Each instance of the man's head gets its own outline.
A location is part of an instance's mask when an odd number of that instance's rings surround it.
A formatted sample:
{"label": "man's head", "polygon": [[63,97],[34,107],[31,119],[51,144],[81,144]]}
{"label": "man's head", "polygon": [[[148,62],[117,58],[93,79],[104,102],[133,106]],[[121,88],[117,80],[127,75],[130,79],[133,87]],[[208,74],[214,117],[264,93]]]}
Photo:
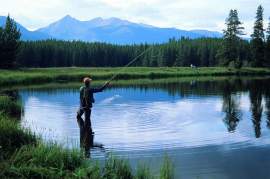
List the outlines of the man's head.
{"label": "man's head", "polygon": [[90,86],[90,84],[92,80],[91,78],[87,77],[86,76],[83,80],[83,81],[85,85],[86,86]]}

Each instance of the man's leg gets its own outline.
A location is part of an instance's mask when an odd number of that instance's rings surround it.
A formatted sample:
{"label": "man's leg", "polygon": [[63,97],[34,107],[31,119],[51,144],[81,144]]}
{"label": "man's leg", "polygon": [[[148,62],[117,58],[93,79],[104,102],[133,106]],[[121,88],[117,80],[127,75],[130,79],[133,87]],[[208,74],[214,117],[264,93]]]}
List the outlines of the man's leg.
{"label": "man's leg", "polygon": [[77,122],[80,128],[80,129],[85,127],[83,126],[85,125],[83,120],[82,117],[82,116],[84,112],[84,110],[80,108],[77,112]]}
{"label": "man's leg", "polygon": [[87,130],[85,130],[85,138],[84,145],[85,153],[85,157],[90,158],[91,156],[91,150],[90,150],[93,146],[94,135],[89,131]]}
{"label": "man's leg", "polygon": [[81,146],[83,145],[84,137],[85,136],[84,133],[85,129],[84,131],[85,126],[84,128],[85,123],[82,118],[82,116],[84,112],[84,110],[80,108],[77,112],[77,122],[80,129],[80,142]]}
{"label": "man's leg", "polygon": [[91,109],[87,109],[84,111],[85,117],[85,130],[90,131],[92,134],[91,120],[90,118],[91,114]]}

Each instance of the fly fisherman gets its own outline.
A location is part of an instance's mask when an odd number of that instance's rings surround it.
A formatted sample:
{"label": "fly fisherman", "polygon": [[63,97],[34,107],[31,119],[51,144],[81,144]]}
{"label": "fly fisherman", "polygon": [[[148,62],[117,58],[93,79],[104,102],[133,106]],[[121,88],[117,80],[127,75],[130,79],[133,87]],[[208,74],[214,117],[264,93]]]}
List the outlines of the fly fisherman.
{"label": "fly fisherman", "polygon": [[[88,78],[90,77],[85,77],[83,80],[84,84],[85,85],[80,88],[80,107],[77,113],[77,121],[80,128],[81,137],[82,136],[86,136],[83,134],[89,134],[87,133],[93,134],[90,117],[91,113],[92,103],[94,103],[95,102],[93,94],[99,92],[101,92],[111,83],[107,82],[100,88],[90,88],[92,79]],[[83,121],[82,116],[84,113],[85,118]]]}

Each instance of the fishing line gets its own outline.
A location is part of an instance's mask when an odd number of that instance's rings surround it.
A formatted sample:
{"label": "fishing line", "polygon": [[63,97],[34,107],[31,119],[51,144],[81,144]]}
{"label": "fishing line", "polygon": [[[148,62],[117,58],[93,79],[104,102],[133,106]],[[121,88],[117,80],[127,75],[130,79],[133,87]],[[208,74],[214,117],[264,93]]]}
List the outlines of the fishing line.
{"label": "fishing line", "polygon": [[140,57],[146,53],[147,52],[155,46],[151,46],[149,47],[133,59],[127,64],[125,66],[121,67],[121,69],[111,77],[108,81],[109,82],[111,82],[114,78],[120,74],[120,72],[122,72],[125,68],[129,66],[133,63],[139,59],[139,57]]}

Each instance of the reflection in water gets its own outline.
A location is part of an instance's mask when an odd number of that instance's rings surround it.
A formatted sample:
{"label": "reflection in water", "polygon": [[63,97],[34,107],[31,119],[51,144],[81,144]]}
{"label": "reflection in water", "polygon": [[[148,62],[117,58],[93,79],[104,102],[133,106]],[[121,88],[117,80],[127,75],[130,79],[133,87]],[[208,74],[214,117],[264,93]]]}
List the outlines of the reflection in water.
{"label": "reflection in water", "polygon": [[[90,158],[91,156],[91,148],[98,148],[102,150],[100,151],[105,151],[103,144],[97,143],[94,142],[94,134],[92,131],[91,125],[89,124],[90,120],[90,116],[89,118],[89,122],[86,122],[86,120],[83,120],[80,115],[80,117],[77,117],[77,120],[78,126],[80,130],[80,147],[84,149],[86,158]],[[91,115],[88,113],[92,113],[88,110],[85,110],[84,115],[85,113],[85,117],[87,120],[87,115]]]}
{"label": "reflection in water", "polygon": [[257,82],[259,81],[253,81],[255,82],[251,84],[250,93],[249,95],[250,99],[251,106],[252,120],[255,132],[256,139],[257,137],[258,139],[261,135],[261,120],[263,108],[262,105],[262,89],[258,86],[263,85]]}
{"label": "reflection in water", "polygon": [[270,130],[270,90],[266,90],[265,95],[265,103],[266,113],[265,111],[266,114],[267,126]]}
{"label": "reflection in water", "polygon": [[92,133],[88,130],[84,130],[84,132],[81,131],[83,129],[80,129],[80,143],[80,147],[84,149],[85,153],[85,155],[87,158],[91,158],[91,149],[98,149],[103,152],[105,152],[105,149],[103,144],[94,142],[94,134]]}
{"label": "reflection in water", "polygon": [[241,111],[239,107],[240,102],[239,101],[239,96],[233,95],[232,93],[232,89],[230,83],[227,82],[229,81],[225,81],[225,84],[223,96],[223,103],[222,110],[225,114],[225,116],[223,120],[229,132],[233,132],[235,131],[238,124],[241,119],[241,115],[242,117]]}

